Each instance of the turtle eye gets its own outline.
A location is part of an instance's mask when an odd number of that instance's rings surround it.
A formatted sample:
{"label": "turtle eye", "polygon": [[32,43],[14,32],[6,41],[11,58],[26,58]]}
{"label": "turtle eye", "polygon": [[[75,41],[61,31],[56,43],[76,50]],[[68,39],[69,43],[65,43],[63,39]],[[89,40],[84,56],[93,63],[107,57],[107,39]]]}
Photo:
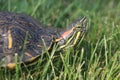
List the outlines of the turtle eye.
{"label": "turtle eye", "polygon": [[80,26],[82,25],[78,25],[72,30],[76,31],[80,31],[82,27]]}

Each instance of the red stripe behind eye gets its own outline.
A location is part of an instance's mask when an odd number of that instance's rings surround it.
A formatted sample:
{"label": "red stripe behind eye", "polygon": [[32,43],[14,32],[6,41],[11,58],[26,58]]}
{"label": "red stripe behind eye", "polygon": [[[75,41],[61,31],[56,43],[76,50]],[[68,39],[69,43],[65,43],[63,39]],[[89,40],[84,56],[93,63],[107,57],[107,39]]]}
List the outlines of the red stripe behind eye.
{"label": "red stripe behind eye", "polygon": [[66,39],[68,36],[69,38],[69,36],[73,31],[74,27],[71,29],[66,31],[62,34],[61,35],[58,39],[55,40],[58,41],[63,39]]}
{"label": "red stripe behind eye", "polygon": [[60,37],[65,39],[73,30],[73,28],[65,32],[61,35],[62,36]]}

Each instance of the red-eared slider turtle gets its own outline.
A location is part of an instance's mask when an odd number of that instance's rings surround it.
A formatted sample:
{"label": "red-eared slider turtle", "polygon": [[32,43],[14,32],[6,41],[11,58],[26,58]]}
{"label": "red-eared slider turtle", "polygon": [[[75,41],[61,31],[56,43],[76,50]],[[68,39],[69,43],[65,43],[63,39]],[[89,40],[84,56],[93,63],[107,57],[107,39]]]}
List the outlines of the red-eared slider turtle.
{"label": "red-eared slider turtle", "polygon": [[[34,20],[30,17],[26,15],[22,14],[18,14],[9,12],[0,12],[0,63],[2,67],[14,68],[16,64],[15,59],[15,55],[19,56],[18,57],[18,63],[23,63],[30,62],[37,58],[37,57],[41,55],[42,52],[46,53],[45,52],[45,46],[46,44],[46,47],[48,51],[52,48],[54,44],[57,44],[59,50],[70,46],[75,46],[73,45],[78,44],[83,36],[86,30],[86,17],[84,17],[80,19],[75,21],[68,26],[71,29],[69,29],[65,31],[57,32],[57,30],[53,28],[45,27],[44,27],[40,24],[39,24]],[[45,44],[44,46],[44,42]]]}

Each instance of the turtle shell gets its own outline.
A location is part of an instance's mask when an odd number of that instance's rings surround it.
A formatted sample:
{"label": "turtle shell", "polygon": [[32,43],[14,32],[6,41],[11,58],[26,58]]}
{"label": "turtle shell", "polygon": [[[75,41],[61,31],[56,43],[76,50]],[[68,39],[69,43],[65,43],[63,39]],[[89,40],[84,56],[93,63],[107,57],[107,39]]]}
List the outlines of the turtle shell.
{"label": "turtle shell", "polygon": [[[15,66],[15,55],[18,55],[18,62],[25,62],[33,60],[35,58],[43,52],[45,48],[44,46],[46,45],[48,50],[49,47],[50,49],[53,40],[53,36],[57,33],[56,32],[55,30],[51,28],[43,27],[43,25],[41,25],[36,21],[32,18],[28,16],[23,14],[19,14],[8,12],[0,12],[0,62],[1,60],[0,64],[2,64],[2,66],[6,66],[11,67]],[[43,44],[45,41],[45,45]],[[22,56],[22,60],[21,58]]]}

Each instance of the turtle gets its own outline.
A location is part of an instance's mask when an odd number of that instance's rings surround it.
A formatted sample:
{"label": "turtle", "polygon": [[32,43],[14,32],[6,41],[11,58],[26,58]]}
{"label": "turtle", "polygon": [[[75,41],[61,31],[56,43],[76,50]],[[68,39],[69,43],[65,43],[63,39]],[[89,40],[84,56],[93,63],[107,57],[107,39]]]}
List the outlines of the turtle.
{"label": "turtle", "polygon": [[85,16],[72,22],[68,27],[68,29],[64,29],[59,31],[57,28],[53,27],[49,27],[44,25],[40,23],[32,17],[25,14],[20,13],[8,12],[0,12],[0,63],[1,67],[7,67],[10,69],[11,69],[15,68],[16,64],[15,60],[15,56],[17,56],[17,63],[19,64],[24,63],[31,62],[47,51],[50,52],[55,44],[57,45],[57,49],[60,50],[62,50],[66,48],[72,46],[76,46],[74,45],[78,44],[85,34],[86,30],[87,20]]}

